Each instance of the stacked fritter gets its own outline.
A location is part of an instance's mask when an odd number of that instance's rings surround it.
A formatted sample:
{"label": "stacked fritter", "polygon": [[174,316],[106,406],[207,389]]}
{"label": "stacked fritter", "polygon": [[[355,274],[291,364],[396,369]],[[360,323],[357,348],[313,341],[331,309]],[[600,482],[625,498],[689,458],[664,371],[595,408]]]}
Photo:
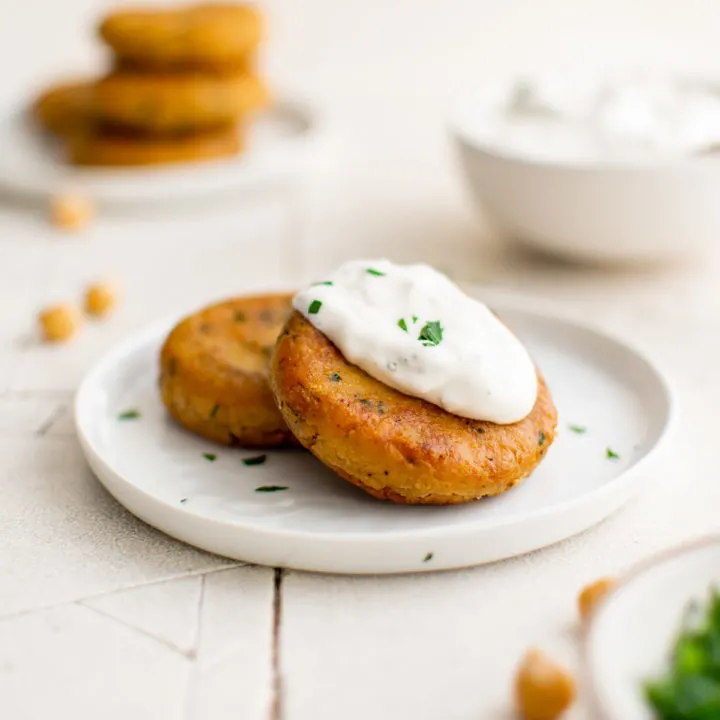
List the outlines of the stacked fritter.
{"label": "stacked fritter", "polygon": [[166,9],[116,11],[100,22],[99,34],[113,52],[113,67],[103,78],[55,86],[46,91],[35,103],[35,115],[45,129],[65,142],[72,162],[79,165],[148,165],[218,158],[237,154],[243,149],[246,120],[268,102],[266,88],[255,73],[255,59],[262,35],[261,17],[253,6],[234,4],[215,4]]}

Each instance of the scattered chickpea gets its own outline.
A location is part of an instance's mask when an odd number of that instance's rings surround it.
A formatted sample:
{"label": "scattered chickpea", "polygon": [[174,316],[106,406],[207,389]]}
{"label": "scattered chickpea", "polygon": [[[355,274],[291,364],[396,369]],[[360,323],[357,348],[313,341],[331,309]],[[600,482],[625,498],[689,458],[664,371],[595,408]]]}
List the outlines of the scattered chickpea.
{"label": "scattered chickpea", "polygon": [[68,340],[77,332],[80,323],[78,314],[73,306],[67,304],[62,304],[47,308],[40,313],[38,318],[42,337],[46,342],[63,342]]}
{"label": "scattered chickpea", "polygon": [[96,283],[89,286],[86,291],[84,304],[86,313],[94,317],[104,317],[111,311],[115,303],[116,295],[114,288],[110,285],[105,283]]}
{"label": "scattered chickpea", "polygon": [[51,199],[51,206],[50,211],[52,224],[58,228],[69,231],[78,231],[83,229],[92,217],[93,211],[91,202],[83,196],[66,194],[55,196]]}
{"label": "scattered chickpea", "polygon": [[602,578],[584,588],[580,593],[578,597],[578,606],[580,617],[584,623],[588,622],[596,608],[606,595],[615,586],[616,582],[613,578]]}
{"label": "scattered chickpea", "polygon": [[556,720],[574,701],[576,692],[574,678],[564,669],[537,649],[531,649],[524,656],[516,674],[516,695],[522,718],[526,720]]}

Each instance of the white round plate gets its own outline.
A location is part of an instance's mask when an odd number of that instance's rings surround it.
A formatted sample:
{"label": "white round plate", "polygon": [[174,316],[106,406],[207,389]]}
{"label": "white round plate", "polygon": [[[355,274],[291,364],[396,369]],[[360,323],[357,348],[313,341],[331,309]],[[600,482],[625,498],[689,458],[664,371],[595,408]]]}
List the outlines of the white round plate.
{"label": "white round plate", "polygon": [[644,699],[643,689],[646,682],[658,678],[667,668],[674,643],[686,612],[693,603],[706,603],[712,588],[720,587],[720,536],[707,539],[660,556],[630,573],[599,607],[590,626],[587,639],[586,658],[598,710],[606,720],[651,720],[655,717]]}
{"label": "white round plate", "polygon": [[0,120],[0,186],[12,192],[32,196],[47,196],[69,189],[105,203],[172,203],[219,193],[241,192],[261,186],[286,181],[303,173],[316,158],[319,129],[316,114],[308,105],[281,99],[270,110],[258,116],[248,129],[247,149],[239,157],[198,163],[136,168],[75,168],[64,162],[59,146],[41,132],[26,112],[13,112]]}
{"label": "white round plate", "polygon": [[[539,468],[522,485],[498,497],[458,507],[403,506],[377,501],[338,477],[305,451],[269,451],[265,464],[246,467],[241,460],[259,453],[219,447],[185,432],[167,418],[157,392],[158,350],[172,323],[152,327],[110,353],[84,380],[76,398],[77,431],[89,464],[106,488],[131,512],[162,531],[185,542],[222,555],[261,564],[340,573],[387,573],[427,571],[486,563],[537,549],[578,533],[606,517],[633,495],[640,481],[651,477],[643,466],[667,429],[671,405],[668,387],[650,363],[623,344],[599,332],[503,300],[495,303],[486,291],[477,291],[519,335],[542,368],[560,413],[559,436]],[[118,420],[119,413],[136,408],[142,416],[135,420]],[[256,492],[258,486],[283,485],[289,489],[272,493]],[[587,427],[583,435],[572,431],[570,425]],[[207,461],[202,453],[216,453],[216,462]],[[618,458],[607,457],[609,447]]]}

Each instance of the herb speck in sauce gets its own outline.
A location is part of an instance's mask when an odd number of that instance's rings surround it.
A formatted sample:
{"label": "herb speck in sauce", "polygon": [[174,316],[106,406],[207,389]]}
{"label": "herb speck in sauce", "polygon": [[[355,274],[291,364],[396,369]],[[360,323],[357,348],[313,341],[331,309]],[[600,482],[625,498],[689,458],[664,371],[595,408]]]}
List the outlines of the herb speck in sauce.
{"label": "herb speck in sauce", "polygon": [[130,409],[118,414],[117,419],[122,421],[140,419],[141,415],[139,411],[135,409]]}
{"label": "herb speck in sauce", "polygon": [[439,321],[430,321],[425,324],[421,330],[418,339],[425,347],[430,347],[437,346],[442,341],[443,335],[443,331]]}
{"label": "herb speck in sauce", "polygon": [[322,302],[318,300],[314,300],[310,303],[308,311],[309,314],[317,314],[321,308],[322,306]]}
{"label": "herb speck in sauce", "polygon": [[373,276],[379,277],[383,277],[387,274],[385,273],[372,268],[367,268],[367,273]]}
{"label": "herb speck in sauce", "polygon": [[398,327],[405,332],[408,332],[408,329],[407,324],[404,318],[400,318],[397,323]]}
{"label": "herb speck in sauce", "polygon": [[334,283],[331,281],[322,281],[320,282],[316,282],[311,284],[311,286],[333,286]]}
{"label": "herb speck in sauce", "polygon": [[587,432],[587,428],[583,426],[575,425],[570,425],[568,426],[571,431],[576,434],[584,434]]}
{"label": "herb speck in sauce", "polygon": [[202,455],[206,460],[210,462],[214,462],[217,458],[217,455],[212,453],[203,453]]}
{"label": "herb speck in sauce", "polygon": [[255,492],[275,492],[284,491],[290,489],[286,486],[268,485],[264,486],[261,486],[255,489]]}
{"label": "herb speck in sauce", "polygon": [[186,504],[188,500],[188,498],[183,498],[180,500],[180,504]]}
{"label": "herb speck in sauce", "polygon": [[621,457],[609,447],[606,450],[606,457],[609,459],[613,460],[617,460]]}
{"label": "herb speck in sauce", "polygon": [[423,562],[429,562],[434,556],[435,555],[431,552],[428,552],[425,556],[423,560]]}
{"label": "herb speck in sauce", "polygon": [[244,458],[242,461],[244,465],[249,466],[253,466],[260,465],[265,463],[267,459],[267,455],[265,454],[260,455],[248,458]]}

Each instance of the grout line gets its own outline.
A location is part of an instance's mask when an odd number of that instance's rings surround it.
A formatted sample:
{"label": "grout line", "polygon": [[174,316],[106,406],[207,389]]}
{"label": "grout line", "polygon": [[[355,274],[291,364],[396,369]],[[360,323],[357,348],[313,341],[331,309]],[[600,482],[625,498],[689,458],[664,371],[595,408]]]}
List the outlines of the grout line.
{"label": "grout line", "polygon": [[201,581],[196,620],[195,635],[192,648],[188,656],[192,660],[194,661],[187,676],[183,717],[187,720],[193,720],[193,700],[199,669],[199,664],[197,660],[202,634],[202,620],[204,607],[206,596],[206,575],[202,575]]}
{"label": "grout line", "polygon": [[116,623],[124,627],[156,642],[174,652],[189,660],[192,660],[192,655],[170,642],[162,638],[158,637],[147,631],[114,616],[99,609],[80,601],[75,601],[74,605],[84,608],[93,612],[100,616]]}
{"label": "grout line", "polygon": [[35,431],[35,436],[44,437],[55,423],[62,415],[66,409],[66,405],[60,404],[54,408],[46,419]]}
{"label": "grout line", "polygon": [[269,720],[282,720],[283,712],[283,687],[281,669],[281,630],[282,608],[282,584],[284,572],[282,568],[275,568],[274,575],[273,614],[272,637],[272,691]]}
{"label": "grout line", "polygon": [[181,579],[220,573],[241,567],[254,567],[248,563],[238,562],[229,565],[208,570],[204,569],[173,575],[155,580],[120,587],[110,590],[46,605],[41,605],[0,615],[0,622],[22,616],[79,603],[127,591],[148,587]]}

